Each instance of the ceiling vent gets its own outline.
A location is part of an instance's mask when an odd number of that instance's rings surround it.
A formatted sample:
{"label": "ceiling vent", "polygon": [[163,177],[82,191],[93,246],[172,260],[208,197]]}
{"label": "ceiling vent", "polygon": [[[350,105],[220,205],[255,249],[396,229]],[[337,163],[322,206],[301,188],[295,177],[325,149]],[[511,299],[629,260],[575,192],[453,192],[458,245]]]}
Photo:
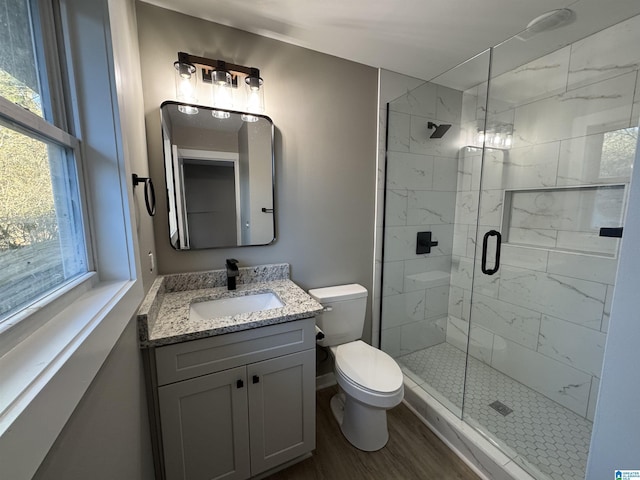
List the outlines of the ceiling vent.
{"label": "ceiling vent", "polygon": [[558,9],[547,12],[530,21],[524,31],[515,36],[521,40],[526,41],[541,33],[553,30],[572,23],[576,19],[576,15],[574,11],[567,8]]}

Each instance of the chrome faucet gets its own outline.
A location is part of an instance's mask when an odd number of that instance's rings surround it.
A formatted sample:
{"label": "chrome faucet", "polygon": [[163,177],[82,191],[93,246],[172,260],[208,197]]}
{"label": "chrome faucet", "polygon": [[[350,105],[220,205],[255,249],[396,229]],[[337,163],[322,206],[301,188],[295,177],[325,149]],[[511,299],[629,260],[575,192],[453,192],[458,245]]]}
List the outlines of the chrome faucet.
{"label": "chrome faucet", "polygon": [[238,265],[238,260],[234,259],[226,259],[226,264],[227,284],[228,290],[236,290],[236,278],[239,274]]}

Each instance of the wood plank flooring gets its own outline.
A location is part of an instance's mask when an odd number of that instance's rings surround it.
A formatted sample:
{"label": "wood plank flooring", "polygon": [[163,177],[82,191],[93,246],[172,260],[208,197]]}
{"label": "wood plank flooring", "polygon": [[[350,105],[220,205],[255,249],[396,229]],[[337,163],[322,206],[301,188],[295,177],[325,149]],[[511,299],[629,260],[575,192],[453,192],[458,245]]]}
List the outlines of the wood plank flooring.
{"label": "wood plank flooring", "polygon": [[382,450],[375,452],[363,452],[352,446],[343,436],[331,412],[329,404],[331,397],[338,391],[336,386],[317,391],[317,445],[312,457],[268,477],[268,480],[360,480],[413,480],[417,479],[450,480],[479,480],[478,476],[465,464],[402,403],[388,412],[389,442]]}

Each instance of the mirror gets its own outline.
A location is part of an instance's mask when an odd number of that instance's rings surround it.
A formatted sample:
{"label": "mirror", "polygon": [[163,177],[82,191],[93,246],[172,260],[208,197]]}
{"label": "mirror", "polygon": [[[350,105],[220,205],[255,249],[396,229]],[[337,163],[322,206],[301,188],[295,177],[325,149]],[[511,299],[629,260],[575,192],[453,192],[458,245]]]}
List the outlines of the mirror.
{"label": "mirror", "polygon": [[273,147],[274,129],[272,121],[265,116],[184,104],[166,100],[161,106],[161,118],[167,191],[170,241],[173,248],[180,250],[265,245],[275,241],[274,188],[274,158]]}

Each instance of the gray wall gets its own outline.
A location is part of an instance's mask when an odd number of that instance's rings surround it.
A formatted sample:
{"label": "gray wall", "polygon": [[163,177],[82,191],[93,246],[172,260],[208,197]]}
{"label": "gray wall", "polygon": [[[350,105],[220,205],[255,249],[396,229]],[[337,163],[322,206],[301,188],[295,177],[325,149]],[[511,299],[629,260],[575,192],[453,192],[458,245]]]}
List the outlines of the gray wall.
{"label": "gray wall", "polygon": [[224,132],[201,129],[188,128],[184,126],[174,126],[172,133],[172,140],[179,148],[194,149],[206,149],[218,151],[233,152],[238,152],[237,134],[234,132]]}
{"label": "gray wall", "polygon": [[[266,114],[271,117],[276,127],[276,211],[278,240],[272,246],[183,252],[176,252],[169,246],[165,194],[159,193],[158,211],[154,223],[159,274],[223,268],[225,258],[235,257],[244,265],[286,262],[291,264],[292,279],[304,289],[353,282],[362,283],[370,292],[372,286],[375,180],[376,169],[377,71],[373,68],[138,2],[137,9],[150,172],[160,193],[165,188],[159,118],[159,106],[164,100],[175,99],[174,64],[178,51],[260,68],[265,85]],[[369,307],[364,338],[369,341],[371,312]]]}
{"label": "gray wall", "polygon": [[143,381],[141,356],[137,341],[136,323],[132,319],[81,401],[34,476],[33,480],[80,480],[84,479],[101,480],[127,479],[146,480],[154,478],[146,400],[142,387]]}

